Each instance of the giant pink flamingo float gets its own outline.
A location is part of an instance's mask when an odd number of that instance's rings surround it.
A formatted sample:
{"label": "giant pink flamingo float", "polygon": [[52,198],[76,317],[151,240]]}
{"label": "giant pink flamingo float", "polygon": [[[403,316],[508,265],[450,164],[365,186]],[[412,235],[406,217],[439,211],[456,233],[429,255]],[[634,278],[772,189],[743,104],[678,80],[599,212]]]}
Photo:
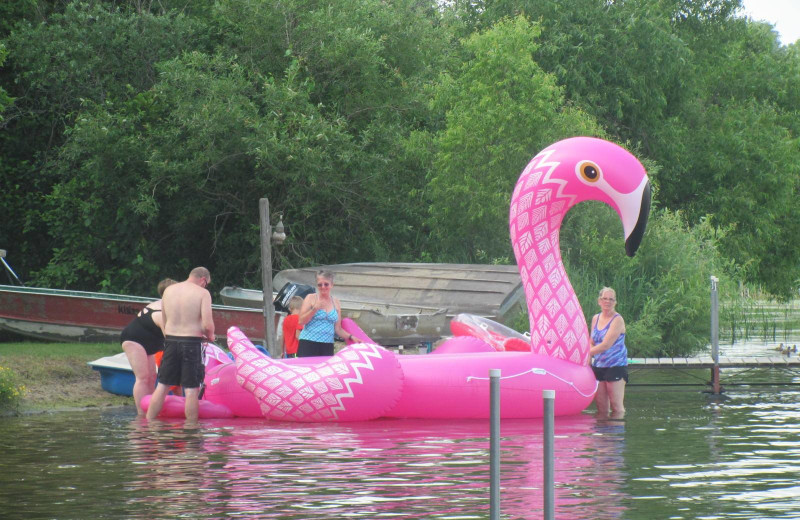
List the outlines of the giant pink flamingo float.
{"label": "giant pink flamingo float", "polygon": [[[619,146],[597,138],[575,137],[549,145],[532,159],[518,179],[510,204],[510,233],[526,296],[530,322],[530,346],[522,353],[518,337],[513,351],[500,342],[455,337],[430,356],[398,356],[373,342],[349,345],[329,359],[272,360],[258,351],[235,326],[228,331],[229,346],[236,362],[218,366],[207,372],[206,412],[201,403],[201,416],[252,416],[285,421],[349,421],[388,417],[443,418],[484,418],[489,416],[489,369],[501,369],[501,416],[512,418],[538,417],[542,416],[542,389],[556,390],[555,408],[557,416],[578,413],[591,403],[597,384],[587,359],[589,346],[587,325],[581,308],[564,268],[559,247],[559,230],[566,212],[583,200],[601,200],[616,210],[622,221],[627,253],[631,256],[637,251],[645,229],[650,205],[650,185],[644,168],[634,156]],[[352,321],[344,326],[361,338],[367,337]]]}

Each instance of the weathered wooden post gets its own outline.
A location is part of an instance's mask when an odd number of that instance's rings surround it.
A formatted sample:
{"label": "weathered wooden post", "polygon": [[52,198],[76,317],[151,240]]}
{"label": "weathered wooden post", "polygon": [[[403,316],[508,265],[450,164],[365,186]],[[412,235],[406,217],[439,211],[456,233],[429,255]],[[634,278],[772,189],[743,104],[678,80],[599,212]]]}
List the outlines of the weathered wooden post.
{"label": "weathered wooden post", "polygon": [[262,259],[263,310],[265,323],[264,334],[265,345],[271,357],[276,358],[281,357],[277,346],[275,324],[275,313],[273,299],[272,270],[272,257],[271,244],[273,240],[279,245],[285,240],[284,226],[281,217],[274,233],[271,227],[269,213],[269,202],[267,198],[261,198],[259,202],[260,224],[260,236]]}

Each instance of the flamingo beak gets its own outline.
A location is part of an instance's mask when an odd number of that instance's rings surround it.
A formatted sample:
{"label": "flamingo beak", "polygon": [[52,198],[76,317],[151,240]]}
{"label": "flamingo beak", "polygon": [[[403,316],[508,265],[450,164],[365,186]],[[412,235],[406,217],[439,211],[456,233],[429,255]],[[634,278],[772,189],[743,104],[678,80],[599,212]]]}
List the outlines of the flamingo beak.
{"label": "flamingo beak", "polygon": [[640,245],[645,232],[649,215],[651,203],[651,187],[649,179],[644,186],[642,191],[641,200],[639,207],[639,213],[635,225],[626,238],[625,243],[626,254],[630,257],[634,256]]}

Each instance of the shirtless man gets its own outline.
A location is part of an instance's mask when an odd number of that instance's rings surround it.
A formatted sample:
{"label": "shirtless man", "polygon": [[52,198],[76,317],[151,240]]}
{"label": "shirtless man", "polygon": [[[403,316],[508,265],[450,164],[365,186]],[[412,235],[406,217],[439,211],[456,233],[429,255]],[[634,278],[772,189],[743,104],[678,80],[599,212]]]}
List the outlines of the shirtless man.
{"label": "shirtless man", "polygon": [[164,292],[162,299],[162,315],[164,324],[165,342],[164,354],[158,376],[158,385],[151,398],[147,413],[147,419],[154,419],[160,412],[167,394],[171,386],[178,385],[183,386],[185,401],[185,415],[188,422],[196,422],[198,418],[199,400],[199,390],[204,378],[204,370],[202,350],[203,342],[215,340],[211,304],[211,295],[206,288],[212,279],[209,272],[205,267],[198,267],[192,270],[187,280],[170,286]]}

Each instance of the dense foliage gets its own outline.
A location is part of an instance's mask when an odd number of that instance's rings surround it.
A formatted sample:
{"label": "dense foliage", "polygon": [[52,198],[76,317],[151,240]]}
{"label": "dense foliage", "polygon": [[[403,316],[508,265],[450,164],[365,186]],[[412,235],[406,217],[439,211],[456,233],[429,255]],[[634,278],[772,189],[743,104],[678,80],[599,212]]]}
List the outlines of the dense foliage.
{"label": "dense foliage", "polygon": [[182,278],[195,264],[210,267],[216,285],[260,286],[258,199],[269,197],[272,220],[283,214],[289,239],[273,251],[275,269],[352,261],[510,262],[506,217],[511,188],[525,163],[548,143],[573,135],[593,135],[620,142],[644,160],[656,188],[656,207],[639,258],[623,258],[610,216],[597,207],[577,208],[563,231],[562,250],[587,314],[593,314],[598,286],[613,285],[641,353],[691,352],[705,336],[708,275],[755,284],[779,297],[789,297],[800,283],[800,47],[780,45],[770,26],[741,18],[739,0],[497,0],[441,2],[357,0],[218,1],[128,0],[6,0],[0,8],[0,203],[5,211],[0,240],[15,268],[31,285],[152,295],[160,277]]}

